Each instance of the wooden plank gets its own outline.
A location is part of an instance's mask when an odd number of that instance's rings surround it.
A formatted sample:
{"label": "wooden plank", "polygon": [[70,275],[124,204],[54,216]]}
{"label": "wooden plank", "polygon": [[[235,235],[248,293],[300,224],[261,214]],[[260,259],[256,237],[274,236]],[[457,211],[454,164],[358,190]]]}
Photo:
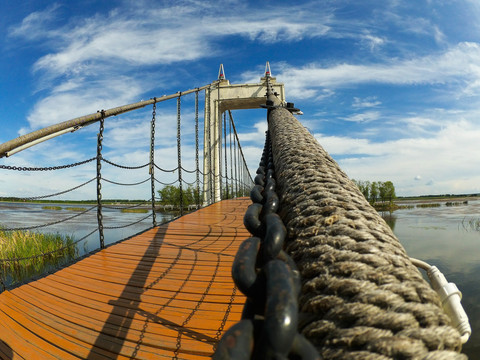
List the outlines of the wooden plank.
{"label": "wooden plank", "polygon": [[72,265],[46,277],[0,294],[0,358],[12,359],[163,359],[176,357],[180,359],[203,359],[211,357],[214,345],[223,332],[240,319],[245,298],[235,289],[231,277],[231,265],[238,247],[249,235],[243,225],[243,216],[250,202],[247,198],[220,202],[148,231],[98,252]]}

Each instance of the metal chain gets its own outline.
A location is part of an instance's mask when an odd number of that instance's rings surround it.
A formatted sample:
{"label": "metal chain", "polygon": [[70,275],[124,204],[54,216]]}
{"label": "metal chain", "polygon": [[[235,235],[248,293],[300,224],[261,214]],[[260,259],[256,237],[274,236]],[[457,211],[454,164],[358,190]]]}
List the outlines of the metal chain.
{"label": "metal chain", "polygon": [[121,183],[117,182],[104,178],[101,179],[104,181],[115,185],[128,186],[134,186],[142,184],[150,180],[152,179],[148,178],[139,182],[133,183]]}
{"label": "metal chain", "polygon": [[199,103],[199,95],[198,90],[195,94],[195,150],[196,172],[196,194],[195,194],[197,209],[200,208],[200,182],[199,175],[200,177],[199,162],[199,107],[198,109]]}
{"label": "metal chain", "polygon": [[155,148],[155,132],[156,110],[156,97],[155,97],[152,111],[151,130],[150,158],[150,164],[149,168],[151,184],[151,194],[152,198],[151,202],[152,210],[152,223],[154,227],[157,226],[156,218],[155,199],[155,185],[154,166],[155,160],[154,162]]}
{"label": "metal chain", "polygon": [[209,202],[211,205],[214,201],[214,196],[213,183],[214,179],[212,176],[212,157],[211,128],[211,103],[210,105],[211,97],[211,88],[209,88],[208,91],[207,114],[207,128],[208,148],[207,146],[208,152],[207,162],[208,164],[208,170],[207,174],[208,178],[208,190]]}
{"label": "metal chain", "polygon": [[178,167],[178,165],[176,168],[167,170],[168,169],[164,169],[160,167],[155,164],[153,165],[159,170],[163,172],[173,172],[177,171]]}
{"label": "metal chain", "polygon": [[142,164],[144,165],[134,166],[126,166],[117,164],[104,158],[101,160],[111,165],[119,168],[131,170],[140,169],[146,167],[150,165],[150,163]]}
{"label": "metal chain", "polygon": [[255,179],[255,185],[251,192],[252,205],[248,208],[244,218],[245,226],[253,236],[243,242],[240,246],[232,266],[232,276],[236,285],[247,297],[242,316],[242,320],[227,331],[218,344],[212,359],[236,359],[248,357],[255,359],[288,359],[289,355],[296,359],[320,359],[317,350],[297,330],[299,320],[298,301],[301,286],[299,272],[293,260],[283,249],[287,232],[282,220],[277,213],[279,206],[279,198],[275,191],[276,185],[272,154],[268,131],[264,151]]}
{"label": "metal chain", "polygon": [[126,225],[114,226],[104,226],[103,229],[110,229],[108,230],[115,229],[119,229],[129,227],[139,223],[145,220],[151,216],[151,214],[148,214],[148,215],[140,219],[139,220],[132,223]]}
{"label": "metal chain", "polygon": [[230,163],[230,185],[232,194],[232,198],[236,198],[236,194],[232,193],[234,192],[234,187],[233,183],[234,179],[233,174],[233,167],[232,148],[232,119],[230,111],[229,114],[229,143]]}
{"label": "metal chain", "polygon": [[101,185],[102,149],[103,145],[102,144],[103,139],[104,123],[105,113],[103,109],[101,112],[102,117],[99,122],[100,123],[99,132],[97,138],[97,218],[100,244],[100,248],[104,248],[103,218],[102,211],[102,195],[101,191],[102,187]]}
{"label": "metal chain", "polygon": [[234,160],[235,178],[235,197],[238,197],[239,195],[238,188],[238,184],[237,167],[237,154],[236,143],[236,139],[234,138]]}
{"label": "metal chain", "polygon": [[182,174],[181,151],[181,93],[180,91],[177,101],[177,150],[178,170],[179,192],[180,200],[179,198],[180,212],[180,216],[184,215],[183,214],[183,189]]}
{"label": "metal chain", "polygon": [[48,223],[26,227],[14,228],[2,228],[3,231],[21,231],[32,230],[50,226],[65,222],[71,220],[84,214],[88,212],[97,207],[97,205],[95,205],[95,206],[71,216],[66,218]]}
{"label": "metal chain", "polygon": [[19,198],[17,199],[24,200],[34,200],[43,199],[60,195],[76,190],[96,180],[96,177],[89,180],[88,181],[74,187],[57,193],[46,195],[31,197]]}
{"label": "metal chain", "polygon": [[80,162],[70,164],[57,166],[49,167],[20,167],[14,166],[0,165],[0,169],[8,170],[21,171],[49,171],[70,168],[82,165],[93,161],[96,160],[96,156],[91,158]]}
{"label": "metal chain", "polygon": [[227,151],[227,143],[226,126],[226,113],[224,113],[223,121],[224,139],[224,152],[225,168],[226,188],[226,197],[228,200],[229,196],[228,180],[228,176]]}

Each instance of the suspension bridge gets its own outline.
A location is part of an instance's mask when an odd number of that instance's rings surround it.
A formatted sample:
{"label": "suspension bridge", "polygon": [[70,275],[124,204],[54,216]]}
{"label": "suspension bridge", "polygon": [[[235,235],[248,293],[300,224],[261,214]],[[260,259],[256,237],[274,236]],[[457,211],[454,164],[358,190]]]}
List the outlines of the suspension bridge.
{"label": "suspension bridge", "polygon": [[[409,257],[394,234],[337,164],[294,116],[302,112],[286,100],[284,85],[275,81],[268,63],[265,72],[257,84],[230,84],[221,65],[217,80],[205,86],[90,114],[44,128],[0,145],[2,180],[22,183],[37,175],[36,185],[43,190],[55,178],[63,179],[59,188],[47,194],[12,194],[7,200],[15,200],[14,204],[76,197],[95,199],[85,208],[73,214],[60,214],[47,223],[2,222],[2,233],[44,231],[64,225],[72,229],[80,221],[89,224],[71,242],[41,254],[0,258],[0,359],[248,359],[465,359],[460,350],[472,331],[460,305],[458,289],[438,273],[438,268]],[[93,139],[89,156],[70,164],[15,164],[13,155],[35,145],[34,150],[52,142],[69,141],[83,133]],[[254,109],[265,112],[268,125],[263,152],[255,176],[250,175],[234,121],[233,110]],[[124,156],[113,153],[110,141],[121,123],[135,137],[134,116],[121,115],[134,111],[147,118],[148,126],[141,125],[144,143],[130,139]],[[145,200],[112,205],[110,200],[134,188],[135,199],[142,193]],[[140,210],[129,217],[130,223],[120,222],[113,212]],[[176,188],[177,199],[159,197],[159,189]],[[30,279],[19,279],[15,274],[28,268]],[[426,270],[433,285],[424,280],[418,267]],[[74,255],[62,260],[60,255],[72,247]],[[97,125],[99,130],[94,138],[89,129]],[[132,228],[123,239],[117,234]],[[43,270],[29,269],[40,262]],[[173,211],[167,218],[161,208]]]}

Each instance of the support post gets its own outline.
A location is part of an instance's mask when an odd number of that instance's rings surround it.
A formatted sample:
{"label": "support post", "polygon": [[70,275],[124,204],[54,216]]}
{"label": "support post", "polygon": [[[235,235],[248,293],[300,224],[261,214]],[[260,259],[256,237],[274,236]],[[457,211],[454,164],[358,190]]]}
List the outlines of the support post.
{"label": "support post", "polygon": [[152,223],[153,227],[157,226],[156,219],[156,215],[155,192],[155,183],[154,170],[155,164],[154,160],[155,142],[155,131],[156,109],[156,98],[154,98],[155,101],[153,105],[151,125],[151,132],[150,155],[150,165],[149,169],[151,180],[151,193],[152,219]]}
{"label": "support post", "polygon": [[97,136],[97,219],[99,235],[100,245],[101,250],[105,247],[104,242],[103,224],[102,205],[101,180],[101,170],[102,164],[101,166],[102,156],[102,148],[104,125],[104,110],[101,111],[102,116],[99,122],[100,123],[99,132]]}

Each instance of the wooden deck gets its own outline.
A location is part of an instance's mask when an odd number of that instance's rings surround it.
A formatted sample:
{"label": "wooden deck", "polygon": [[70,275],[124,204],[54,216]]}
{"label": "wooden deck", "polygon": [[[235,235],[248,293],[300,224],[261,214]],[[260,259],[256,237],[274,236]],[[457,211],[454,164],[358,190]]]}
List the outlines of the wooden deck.
{"label": "wooden deck", "polygon": [[243,199],[222,201],[101,251],[49,276],[0,294],[0,358],[13,359],[198,359],[210,357],[214,346],[223,332],[239,319],[245,298],[237,292],[231,279],[231,264],[239,244],[249,235],[243,225],[243,215],[251,200]]}

